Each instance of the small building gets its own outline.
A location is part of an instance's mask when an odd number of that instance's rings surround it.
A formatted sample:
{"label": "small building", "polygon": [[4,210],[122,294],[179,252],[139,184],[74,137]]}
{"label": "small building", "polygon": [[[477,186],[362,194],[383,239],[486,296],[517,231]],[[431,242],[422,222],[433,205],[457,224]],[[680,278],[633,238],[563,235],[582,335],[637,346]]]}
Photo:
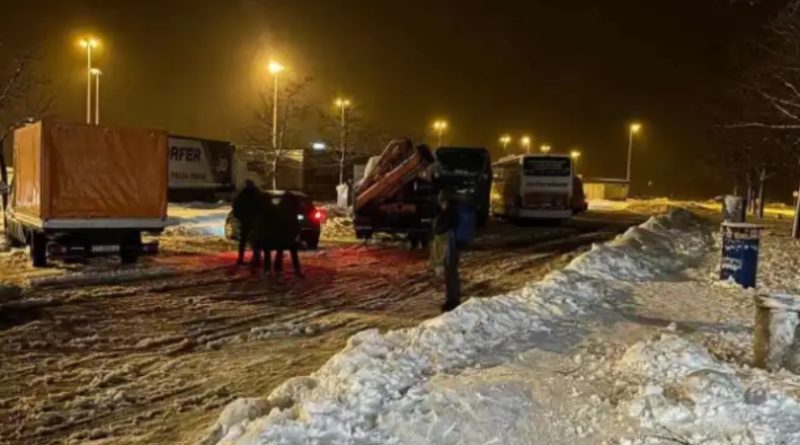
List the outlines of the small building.
{"label": "small building", "polygon": [[619,200],[623,201],[627,199],[629,195],[629,181],[624,179],[610,178],[583,178],[585,198],[591,200]]}

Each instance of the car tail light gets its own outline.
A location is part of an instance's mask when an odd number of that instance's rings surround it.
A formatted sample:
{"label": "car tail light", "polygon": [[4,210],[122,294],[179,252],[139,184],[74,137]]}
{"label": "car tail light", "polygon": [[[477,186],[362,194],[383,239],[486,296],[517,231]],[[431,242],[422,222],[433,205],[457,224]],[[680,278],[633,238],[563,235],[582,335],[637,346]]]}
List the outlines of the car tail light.
{"label": "car tail light", "polygon": [[321,224],[325,223],[326,215],[323,209],[317,208],[313,208],[311,212],[311,219],[316,222]]}

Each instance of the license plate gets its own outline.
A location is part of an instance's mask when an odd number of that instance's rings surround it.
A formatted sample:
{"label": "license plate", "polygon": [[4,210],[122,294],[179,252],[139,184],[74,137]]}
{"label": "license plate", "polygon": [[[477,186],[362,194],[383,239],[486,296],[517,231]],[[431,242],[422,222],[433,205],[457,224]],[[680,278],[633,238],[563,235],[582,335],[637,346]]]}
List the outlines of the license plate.
{"label": "license plate", "polygon": [[95,245],[93,246],[92,247],[92,252],[97,253],[110,253],[119,252],[120,247],[118,246],[120,245]]}

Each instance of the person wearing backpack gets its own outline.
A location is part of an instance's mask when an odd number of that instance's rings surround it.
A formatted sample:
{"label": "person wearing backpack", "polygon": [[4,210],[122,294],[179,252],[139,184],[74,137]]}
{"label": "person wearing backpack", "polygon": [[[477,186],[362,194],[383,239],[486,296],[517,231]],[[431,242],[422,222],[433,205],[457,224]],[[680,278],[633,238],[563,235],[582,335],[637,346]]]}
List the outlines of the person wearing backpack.
{"label": "person wearing backpack", "polygon": [[467,203],[461,203],[441,192],[439,196],[440,210],[434,222],[434,244],[431,251],[434,264],[439,261],[436,257],[443,253],[443,264],[446,288],[445,302],[442,307],[443,312],[449,311],[461,304],[461,286],[459,273],[460,251],[468,245],[474,235],[475,225],[475,209]]}

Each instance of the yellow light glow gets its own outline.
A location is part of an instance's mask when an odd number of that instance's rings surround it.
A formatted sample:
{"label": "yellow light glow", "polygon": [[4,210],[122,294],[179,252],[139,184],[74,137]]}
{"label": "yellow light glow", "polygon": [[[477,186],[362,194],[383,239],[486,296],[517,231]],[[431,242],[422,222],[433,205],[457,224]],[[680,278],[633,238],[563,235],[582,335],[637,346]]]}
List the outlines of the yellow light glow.
{"label": "yellow light glow", "polygon": [[438,120],[434,122],[433,127],[434,129],[439,130],[443,130],[447,128],[448,124],[446,121],[442,120]]}
{"label": "yellow light glow", "polygon": [[275,74],[279,73],[284,70],[284,66],[277,62],[273,61],[271,61],[268,66],[269,72],[273,74]]}
{"label": "yellow light glow", "polygon": [[521,144],[526,147],[530,145],[531,141],[531,139],[529,136],[525,136],[521,138]]}
{"label": "yellow light glow", "polygon": [[572,150],[570,154],[571,157],[576,160],[581,157],[581,152],[576,150]]}
{"label": "yellow light glow", "polygon": [[511,141],[511,137],[508,135],[504,135],[500,137],[499,141],[504,144],[506,144],[510,142]]}
{"label": "yellow light glow", "polygon": [[549,153],[551,150],[551,146],[549,145],[542,145],[540,148],[541,152],[545,153]]}
{"label": "yellow light glow", "polygon": [[340,98],[335,101],[335,105],[338,107],[342,107],[346,108],[350,106],[351,104],[350,100],[348,99],[347,99]]}
{"label": "yellow light glow", "polygon": [[92,68],[90,71],[92,75],[102,75],[102,71],[100,69],[96,68]]}
{"label": "yellow light glow", "polygon": [[99,46],[99,42],[97,39],[93,38],[85,38],[87,39],[83,39],[79,42],[82,47],[86,48],[90,47],[94,48],[98,46]]}
{"label": "yellow light glow", "polygon": [[641,128],[642,130],[642,125],[639,123],[632,123],[630,126],[630,131],[635,134],[640,132]]}

